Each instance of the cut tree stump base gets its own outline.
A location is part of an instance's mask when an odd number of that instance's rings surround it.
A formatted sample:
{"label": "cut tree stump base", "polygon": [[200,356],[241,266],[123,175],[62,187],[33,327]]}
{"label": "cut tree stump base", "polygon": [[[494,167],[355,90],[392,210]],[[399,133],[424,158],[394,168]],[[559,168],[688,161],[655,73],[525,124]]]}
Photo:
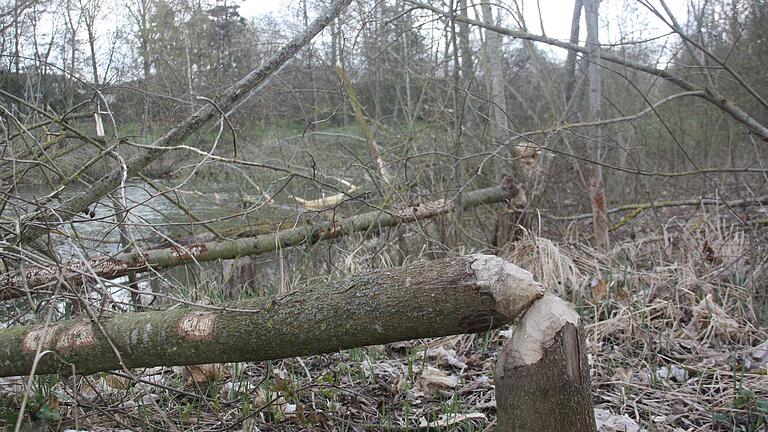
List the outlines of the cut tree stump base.
{"label": "cut tree stump base", "polygon": [[497,363],[495,384],[498,430],[514,432],[522,431],[541,432],[596,432],[590,382],[589,368],[582,325],[578,314],[569,304],[554,295],[548,294],[533,304],[525,313],[516,326],[512,338],[507,342]]}

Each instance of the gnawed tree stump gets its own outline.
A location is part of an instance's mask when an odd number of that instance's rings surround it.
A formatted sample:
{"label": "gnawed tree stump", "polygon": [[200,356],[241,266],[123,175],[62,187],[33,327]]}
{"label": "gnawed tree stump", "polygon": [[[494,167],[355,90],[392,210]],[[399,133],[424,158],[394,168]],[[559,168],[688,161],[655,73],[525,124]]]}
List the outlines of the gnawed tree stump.
{"label": "gnawed tree stump", "polygon": [[499,431],[574,432],[596,432],[590,382],[589,368],[583,330],[579,315],[569,304],[554,295],[548,294],[534,303],[525,313],[516,326],[513,335],[504,348],[496,367],[495,389]]}
{"label": "gnawed tree stump", "polygon": [[103,318],[97,323],[86,320],[58,322],[50,325],[22,326],[0,330],[0,376],[29,375],[37,351],[42,353],[35,374],[71,373],[71,367],[83,374],[126,368],[266,360],[332,352],[347,348],[388,343],[402,340],[486,331],[510,322],[543,295],[544,290],[527,272],[498,257],[485,255],[471,255],[370,272],[274,297],[257,298],[206,308],[191,308],[154,312],[128,313]]}

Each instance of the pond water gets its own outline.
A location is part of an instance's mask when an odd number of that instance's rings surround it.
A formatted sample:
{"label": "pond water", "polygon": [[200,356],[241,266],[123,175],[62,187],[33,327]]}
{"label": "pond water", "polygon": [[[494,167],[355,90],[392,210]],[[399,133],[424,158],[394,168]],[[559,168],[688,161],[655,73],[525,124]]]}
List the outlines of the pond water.
{"label": "pond water", "polygon": [[[263,196],[245,194],[235,185],[226,182],[186,185],[180,190],[164,195],[159,193],[149,184],[142,182],[129,182],[123,192],[128,211],[124,225],[132,239],[144,249],[163,243],[165,238],[175,239],[210,233],[201,224],[194,221],[187,212],[192,213],[199,220],[210,221],[210,225],[218,229],[239,226],[265,220],[280,220],[291,213],[288,204],[261,206]],[[53,235],[54,248],[63,261],[80,260],[87,256],[92,257],[114,254],[120,250],[120,235],[115,219],[115,212],[112,200],[104,199],[84,213],[80,214],[69,223],[59,227],[59,231],[67,235]],[[142,291],[167,292],[170,286],[191,288],[204,278],[210,284],[217,284],[222,272],[221,263],[206,263],[202,266],[189,265],[163,271],[161,279],[158,273],[140,275],[139,287]],[[34,208],[33,203],[42,199],[50,193],[50,188],[38,185],[24,185],[18,187],[17,198],[7,208],[4,217],[18,217]],[[275,257],[265,256],[258,260],[251,260],[254,267],[250,274],[259,273],[265,280],[275,276]],[[103,283],[115,301],[130,302],[129,292],[122,286],[128,282],[126,277]],[[203,269],[208,269],[207,277],[199,278]],[[155,280],[151,287],[149,281],[151,275]],[[65,201],[73,195],[60,197]],[[144,304],[150,297],[145,296]],[[225,263],[225,268],[233,264]],[[169,185],[157,185],[164,188]]]}
{"label": "pond water", "polygon": [[[160,194],[149,184],[142,182],[129,182],[123,190],[127,211],[127,218],[124,224],[130,236],[139,244],[145,246],[161,242],[164,236],[175,238],[207,233],[205,227],[190,217],[189,213],[217,228],[246,224],[256,219],[273,216],[277,213],[288,214],[285,208],[259,207],[261,197],[244,194],[236,185],[224,183],[189,186],[167,194]],[[81,213],[60,230],[78,239],[78,243],[92,252],[98,250],[108,254],[117,251],[120,238],[116,223],[113,202],[107,198],[89,208],[87,213]],[[30,203],[40,200],[50,193],[50,189],[40,185],[23,185],[18,187],[18,197]],[[8,207],[5,215],[17,217],[33,208],[31,203]],[[72,244],[65,236],[55,236],[59,252],[66,256],[67,250],[72,248]],[[62,201],[67,199],[84,188],[68,196],[61,196]]]}

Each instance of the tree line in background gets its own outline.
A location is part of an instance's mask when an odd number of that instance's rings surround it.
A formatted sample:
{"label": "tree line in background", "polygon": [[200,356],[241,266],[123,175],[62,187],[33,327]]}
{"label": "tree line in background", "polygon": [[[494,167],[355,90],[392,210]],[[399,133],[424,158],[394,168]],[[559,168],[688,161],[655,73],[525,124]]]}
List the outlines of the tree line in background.
{"label": "tree line in background", "polygon": [[[489,2],[429,3],[440,15],[411,1],[355,2],[263,89],[241,102],[231,114],[244,147],[257,129],[278,125],[312,129],[354,124],[354,103],[362,107],[383,141],[390,135],[386,128],[415,131],[428,125],[445,134],[436,146],[458,158],[474,155],[511,143],[518,151],[496,153],[496,159],[518,159],[538,174],[529,186],[535,194],[569,206],[570,212],[584,208],[583,189],[594,197],[603,182],[596,179],[606,167],[607,201],[618,204],[623,195],[643,196],[669,182],[669,177],[703,169],[752,170],[761,145],[753,143],[749,131],[717,107],[653,74],[596,58],[599,43],[597,9],[589,2],[576,2],[571,42],[592,51],[587,54],[571,50],[567,57],[553,54],[551,46],[490,31],[471,22],[527,30],[521,3],[498,9]],[[72,111],[110,110],[119,135],[146,137],[207,104],[201,97],[216,100],[231,84],[272,54],[289,32],[308,24],[308,17],[324,3],[303,1],[284,13],[284,18],[245,19],[236,2],[139,0],[110,3],[96,0],[38,1],[13,0],[2,5],[2,88],[33,106],[60,115]],[[708,91],[724,95],[759,124],[766,123],[765,72],[759,60],[765,53],[766,11],[762,1],[715,1],[691,4],[686,17],[673,17],[663,3],[626,2],[629,7],[649,12],[683,38],[673,46],[633,40],[630,34],[613,46],[601,46],[599,51],[635,64],[662,69]],[[721,182],[713,174],[673,180],[691,195],[712,191],[712,181]],[[357,96],[353,104],[346,95],[335,65],[341,66]],[[24,116],[40,116],[34,109],[15,102],[6,106]],[[473,174],[467,164],[451,164],[461,168],[458,179]],[[618,1],[602,6],[604,12],[623,5]],[[587,29],[579,29],[579,17],[586,17]],[[603,121],[589,129],[584,123]]]}

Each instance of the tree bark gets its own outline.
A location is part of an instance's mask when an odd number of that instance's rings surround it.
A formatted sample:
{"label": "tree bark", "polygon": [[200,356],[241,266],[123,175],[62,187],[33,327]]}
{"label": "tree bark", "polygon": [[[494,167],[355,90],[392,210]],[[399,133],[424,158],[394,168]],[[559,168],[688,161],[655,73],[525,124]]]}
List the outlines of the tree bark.
{"label": "tree bark", "polygon": [[[461,75],[463,98],[462,106],[463,110],[463,125],[469,133],[471,135],[477,134],[477,116],[472,106],[471,99],[469,95],[474,79],[474,72],[473,57],[470,39],[470,29],[467,23],[459,20],[457,37],[461,56]],[[458,14],[468,19],[468,7],[467,0],[458,0],[459,9]]]}
{"label": "tree bark", "polygon": [[[205,262],[263,253],[307,243],[311,244],[323,240],[336,238],[351,233],[375,230],[399,224],[432,217],[455,210],[455,203],[451,200],[442,199],[396,208],[390,211],[374,211],[315,225],[303,226],[280,231],[276,233],[232,240],[201,243],[117,255],[92,258],[88,260],[47,268],[27,268],[21,274],[8,272],[0,275],[0,301],[25,296],[28,289],[39,288],[63,279],[80,283],[94,277],[112,279],[152,269],[156,270],[194,262]],[[463,195],[462,208],[467,209],[482,205],[517,199],[521,191],[510,181],[505,181],[503,185],[474,191]]]}
{"label": "tree bark", "polygon": [[[151,75],[150,36],[151,29],[148,21],[150,17],[152,5],[151,0],[133,0],[127,4],[127,10],[136,28],[135,33],[136,42],[138,42],[139,54],[141,59],[143,76],[142,88],[149,93],[149,83]],[[143,101],[142,121],[140,127],[140,135],[144,136],[150,126],[151,118],[151,100],[149,96],[145,94]]]}
{"label": "tree bark", "polygon": [[35,374],[70,373],[72,365],[81,374],[125,368],[266,360],[331,352],[347,348],[386,343],[409,339],[486,331],[512,321],[543,293],[543,287],[534,281],[529,273],[495,256],[471,255],[370,272],[272,298],[264,297],[225,304],[218,307],[179,309],[156,312],[128,313],[102,319],[97,323],[86,320],[65,321],[47,326],[19,326],[0,331],[0,376],[28,375],[39,347],[41,354]]}
{"label": "tree bark", "polygon": [[368,126],[365,114],[354,89],[346,75],[345,70],[338,64],[336,70],[337,74],[341,81],[346,91],[355,114],[359,127],[369,146],[369,151],[372,159],[376,166],[378,174],[381,180],[391,185],[394,181],[394,177],[389,171],[385,162],[381,154],[381,148],[376,142],[373,134]]}
{"label": "tree bark", "polygon": [[566,431],[581,432],[596,432],[590,385],[589,368],[583,330],[578,313],[568,304],[554,295],[548,294],[534,303],[525,313],[517,325],[512,338],[505,346],[496,366],[495,388],[498,426],[500,431],[529,431],[552,432]]}
{"label": "tree bark", "polygon": [[[488,98],[490,102],[489,121],[489,134],[492,142],[491,151],[495,151],[496,146],[506,144],[509,134],[502,59],[503,55],[501,34],[493,31],[485,31],[484,57],[486,80],[488,91]],[[510,233],[517,233],[519,214],[512,210],[499,215],[496,221],[496,233],[493,244],[500,247],[509,240]],[[482,16],[485,23],[491,26],[495,25],[491,4],[489,0],[481,0],[481,6]],[[494,158],[492,168],[495,172],[499,172],[498,166]],[[514,151],[512,157],[516,157]]]}
{"label": "tree bark", "polygon": [[96,50],[95,46],[96,42],[95,27],[95,23],[100,5],[92,0],[85,3],[81,0],[80,3],[80,12],[87,31],[88,45],[90,56],[90,60],[94,83],[94,84],[98,89],[100,86],[100,81],[98,71],[98,64],[96,56]]}
{"label": "tree bark", "polygon": [[[489,82],[490,118],[491,124],[490,128],[491,132],[491,136],[494,141],[494,148],[497,142],[504,142],[508,132],[507,109],[504,85],[502,61],[503,51],[501,46],[502,38],[502,34],[492,31],[486,31],[486,48],[485,52],[486,60],[486,72]],[[495,25],[490,0],[481,0],[481,7],[483,18],[486,24]],[[457,20],[462,17],[458,16]]]}

